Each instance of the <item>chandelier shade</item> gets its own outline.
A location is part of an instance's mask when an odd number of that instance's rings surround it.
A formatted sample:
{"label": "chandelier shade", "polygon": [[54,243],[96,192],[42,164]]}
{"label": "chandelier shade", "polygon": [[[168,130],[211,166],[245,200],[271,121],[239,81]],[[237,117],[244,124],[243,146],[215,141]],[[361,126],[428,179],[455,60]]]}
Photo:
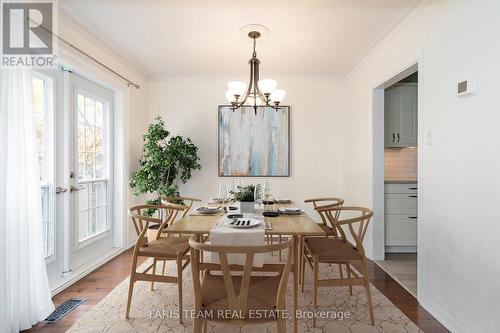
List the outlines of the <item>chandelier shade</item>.
{"label": "chandelier shade", "polygon": [[258,81],[258,86],[262,93],[272,93],[274,89],[275,90],[277,86],[277,82],[271,79],[264,79]]}
{"label": "chandelier shade", "polygon": [[235,96],[242,96],[245,94],[246,88],[246,83],[241,81],[231,81],[229,82],[228,83],[228,90]]}
{"label": "chandelier shade", "polygon": [[280,89],[276,89],[277,85],[277,81],[270,79],[264,79],[260,80],[260,61],[257,57],[256,48],[256,39],[262,35],[257,31],[252,31],[247,34],[253,41],[253,52],[252,57],[249,61],[250,69],[250,79],[248,85],[242,81],[231,81],[227,84],[228,89],[225,94],[228,101],[231,104],[233,112],[238,109],[246,103],[253,107],[255,114],[257,114],[258,106],[266,106],[274,108],[276,111],[280,109],[279,105],[283,100],[286,94],[284,90]]}
{"label": "chandelier shade", "polygon": [[286,91],[282,89],[276,89],[271,93],[271,97],[270,95],[272,101],[279,102],[281,103],[284,98],[286,94]]}

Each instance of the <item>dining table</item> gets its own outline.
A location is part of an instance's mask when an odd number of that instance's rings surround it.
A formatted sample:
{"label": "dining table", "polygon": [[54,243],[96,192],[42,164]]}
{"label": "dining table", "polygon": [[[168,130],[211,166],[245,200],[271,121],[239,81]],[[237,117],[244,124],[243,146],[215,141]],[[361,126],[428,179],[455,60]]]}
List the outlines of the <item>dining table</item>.
{"label": "dining table", "polygon": [[[299,285],[299,277],[302,261],[300,258],[302,252],[300,246],[300,238],[308,236],[322,236],[326,235],[325,231],[306,213],[302,210],[299,214],[281,214],[275,217],[268,217],[262,216],[265,223],[270,225],[272,228],[266,228],[265,235],[274,236],[290,236],[294,239],[293,246],[293,263],[291,269],[293,273],[293,309],[292,313],[293,327],[293,332],[297,333],[297,313]],[[172,234],[196,235],[200,240],[203,235],[210,234],[211,230],[221,219],[224,214],[199,214],[195,212],[183,217],[163,231]],[[288,204],[276,204],[274,209],[279,209],[291,206],[289,202]],[[255,214],[262,214],[261,210],[255,210]]]}

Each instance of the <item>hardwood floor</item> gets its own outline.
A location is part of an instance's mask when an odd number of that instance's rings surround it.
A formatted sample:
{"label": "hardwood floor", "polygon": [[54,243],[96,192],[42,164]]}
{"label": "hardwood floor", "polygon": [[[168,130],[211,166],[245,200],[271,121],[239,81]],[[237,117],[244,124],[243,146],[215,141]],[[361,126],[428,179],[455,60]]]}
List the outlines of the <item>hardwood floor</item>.
{"label": "hardwood floor", "polygon": [[[132,259],[132,249],[130,249],[110,261],[77,282],[52,298],[56,306],[60,304],[69,298],[84,298],[87,300],[55,324],[50,324],[40,323],[30,329],[22,332],[48,332],[55,333],[64,332],[68,329],[89,310],[100,301],[130,274]],[[139,258],[141,264],[146,258]]]}
{"label": "hardwood floor", "polygon": [[445,333],[450,332],[429,313],[419,305],[417,299],[374,262],[370,261],[369,264],[369,268],[370,282],[395,305],[411,320],[426,333]]}
{"label": "hardwood floor", "polygon": [[[65,317],[55,324],[38,324],[29,330],[23,332],[48,332],[55,333],[64,332],[68,329],[91,308],[101,300],[124,279],[129,275],[131,265],[132,251],[128,250],[57,295],[53,299],[54,303],[57,305],[69,298],[87,298],[86,302],[78,307]],[[442,333],[450,332],[420,306],[415,298],[375,263],[370,262],[369,267],[369,271],[371,283],[392,302],[409,318],[426,333]]]}
{"label": "hardwood floor", "polygon": [[418,292],[417,287],[417,253],[386,253],[384,261],[376,261],[377,265],[381,267],[385,271],[391,275],[395,280],[403,286],[411,293],[416,296]]}

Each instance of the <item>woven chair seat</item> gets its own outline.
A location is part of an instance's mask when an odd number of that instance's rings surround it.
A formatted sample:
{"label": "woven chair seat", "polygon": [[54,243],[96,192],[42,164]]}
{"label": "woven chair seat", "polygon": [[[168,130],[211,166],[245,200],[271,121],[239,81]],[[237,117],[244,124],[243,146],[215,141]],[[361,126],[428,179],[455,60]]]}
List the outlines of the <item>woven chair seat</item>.
{"label": "woven chair seat", "polygon": [[310,237],[312,238],[306,238],[305,243],[309,251],[313,255],[319,255],[319,261],[331,262],[351,260],[361,260],[362,256],[349,242],[345,242],[341,240],[328,238]]}
{"label": "woven chair seat", "polygon": [[[276,299],[281,277],[281,275],[276,276],[251,276],[248,294],[248,306],[247,313],[241,314],[249,321],[266,321],[266,318],[257,318],[256,313],[263,313],[271,311],[275,311]],[[213,316],[205,318],[220,321],[242,318],[220,318],[216,315],[222,311],[228,310],[232,311],[228,303],[227,295],[222,275],[215,275],[207,273],[204,278],[201,286],[202,302],[202,310],[208,310],[207,314]],[[241,276],[232,276],[235,293],[237,296],[240,292],[241,280]],[[253,318],[248,314],[253,311]]]}
{"label": "woven chair seat", "polygon": [[148,243],[147,246],[141,247],[138,254],[140,256],[147,256],[159,258],[167,258],[176,259],[178,254],[186,254],[189,250],[189,242],[188,244],[189,237],[185,236],[179,237],[167,237],[158,239]]}

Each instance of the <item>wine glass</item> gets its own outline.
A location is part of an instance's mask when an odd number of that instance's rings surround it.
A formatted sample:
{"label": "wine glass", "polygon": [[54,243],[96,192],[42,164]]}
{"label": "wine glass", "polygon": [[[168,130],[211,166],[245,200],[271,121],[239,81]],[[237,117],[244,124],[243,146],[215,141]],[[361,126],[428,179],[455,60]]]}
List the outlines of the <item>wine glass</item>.
{"label": "wine glass", "polygon": [[236,191],[238,186],[238,180],[236,179],[232,179],[231,178],[229,187],[230,191]]}
{"label": "wine glass", "polygon": [[219,190],[218,199],[223,202],[222,203],[225,209],[225,205],[229,196],[229,188],[227,183],[222,183],[220,184],[219,185]]}
{"label": "wine glass", "polygon": [[265,199],[268,200],[271,196],[271,184],[268,180],[264,180],[262,184],[262,186],[264,194]]}
{"label": "wine glass", "polygon": [[255,186],[254,191],[254,201],[260,206],[264,198],[264,194],[262,189],[262,185],[261,183],[257,183]]}
{"label": "wine glass", "polygon": [[264,196],[265,203],[264,204],[264,208],[265,210],[268,205],[267,210],[272,210],[273,206],[273,200],[271,187],[271,183],[267,180],[263,180],[262,187],[263,192]]}

